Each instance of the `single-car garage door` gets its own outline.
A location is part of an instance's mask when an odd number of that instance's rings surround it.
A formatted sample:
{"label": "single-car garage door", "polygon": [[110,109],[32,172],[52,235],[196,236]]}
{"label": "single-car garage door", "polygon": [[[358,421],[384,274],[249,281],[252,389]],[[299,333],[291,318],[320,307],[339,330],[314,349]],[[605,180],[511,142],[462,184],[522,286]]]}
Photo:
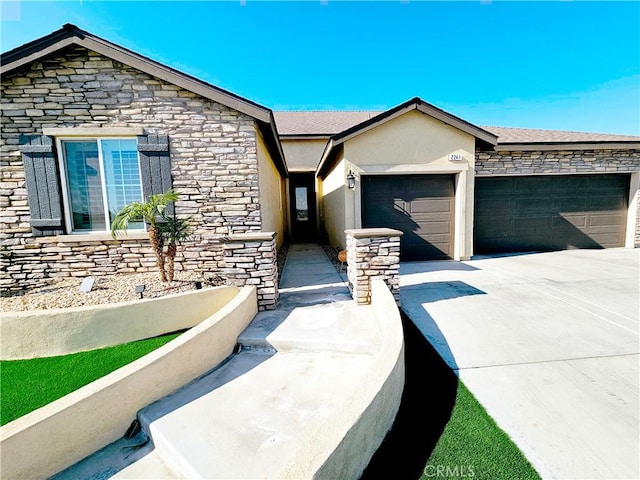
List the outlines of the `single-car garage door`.
{"label": "single-car garage door", "polygon": [[590,175],[498,177],[476,177],[475,191],[474,250],[475,254],[504,252],[561,250],[575,248],[603,248],[624,246],[630,175]]}
{"label": "single-car garage door", "polygon": [[386,175],[384,176],[362,176],[362,227],[387,227],[402,231],[401,244],[401,260],[423,260],[449,258],[453,257],[454,237],[454,175]]}

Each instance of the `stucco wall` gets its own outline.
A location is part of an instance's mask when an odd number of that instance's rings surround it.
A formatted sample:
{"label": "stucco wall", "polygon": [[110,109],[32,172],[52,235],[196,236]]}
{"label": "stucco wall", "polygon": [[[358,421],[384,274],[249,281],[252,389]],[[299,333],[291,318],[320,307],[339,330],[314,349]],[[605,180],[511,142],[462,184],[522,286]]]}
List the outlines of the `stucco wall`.
{"label": "stucco wall", "polygon": [[286,139],[281,139],[282,147],[284,151],[288,166],[290,171],[315,171],[317,167],[324,149],[327,143],[327,139],[315,139],[311,138],[303,139]]}
{"label": "stucco wall", "polygon": [[371,284],[372,292],[372,305],[358,306],[366,318],[376,317],[380,330],[380,335],[383,341],[375,363],[370,372],[354,390],[352,397],[344,405],[344,410],[331,417],[324,428],[305,442],[308,448],[301,448],[300,453],[282,477],[288,478],[341,479],[355,479],[359,478],[391,428],[400,406],[405,380],[404,342],[400,315],[393,296],[382,279],[373,279]]}
{"label": "stucco wall", "polygon": [[25,312],[5,312],[0,319],[0,359],[9,360],[62,355],[111,346],[152,337],[193,327],[228,303],[238,292],[238,288],[225,286],[178,294],[166,297],[113,304],[49,310],[37,310]]}
{"label": "stucco wall", "polygon": [[352,163],[359,166],[371,166],[378,165],[386,168],[397,167],[403,168],[403,165],[420,165],[427,164],[431,166],[439,165],[451,169],[451,163],[448,158],[450,153],[458,153],[463,154],[465,163],[473,162],[475,151],[475,142],[474,137],[416,110],[413,110],[383,124],[345,141],[345,156]]}
{"label": "stucco wall", "polygon": [[[640,247],[640,173],[633,173],[631,179],[630,206],[630,212],[634,205],[636,210],[635,221],[635,226],[633,238],[633,247]],[[628,217],[628,231],[632,231],[633,220],[633,216]],[[628,238],[626,242],[630,242]]]}
{"label": "stucco wall", "polygon": [[8,479],[23,479],[48,478],[119,438],[124,434],[140,409],[168,394],[211,369],[231,354],[238,337],[257,313],[255,287],[244,287],[230,302],[213,315],[176,339],[143,357],[43,407],[0,427],[0,456],[2,467],[2,477]]}
{"label": "stucco wall", "polygon": [[627,247],[640,247],[640,200],[638,176],[640,176],[640,149],[630,149],[626,150],[616,149],[568,150],[509,151],[505,150],[493,151],[476,151],[476,176],[506,176],[511,175],[582,174],[631,173],[626,243]]}
{"label": "stucco wall", "polygon": [[[414,110],[389,121],[346,141],[344,145],[345,173],[352,169],[356,175],[413,174],[455,174],[456,178],[454,259],[469,259],[472,249],[472,239],[470,233],[473,227],[473,210],[475,142],[474,137],[427,115]],[[346,204],[354,206],[353,211],[346,207],[345,228],[361,228],[362,213],[360,182],[357,180],[355,191],[346,190]],[[451,154],[462,155],[463,160],[449,160]]]}
{"label": "stucco wall", "polygon": [[[276,247],[279,248],[284,241],[285,231],[285,218],[284,214],[285,202],[282,196],[283,192],[283,181],[266,147],[263,139],[259,132],[256,132],[257,136],[258,171],[260,194],[260,203],[262,207],[262,230],[276,232]],[[251,175],[256,173],[247,170],[246,174]]]}
{"label": "stucco wall", "polygon": [[169,135],[173,185],[183,195],[175,208],[178,216],[192,216],[197,227],[192,240],[180,251],[178,259],[189,270],[215,271],[222,266],[221,247],[217,240],[219,235],[261,230],[262,223],[257,169],[258,165],[255,122],[252,118],[110,59],[78,47],[70,47],[66,51],[32,64],[23,71],[4,75],[1,82],[0,193],[0,227],[3,247],[0,286],[3,290],[26,288],[40,283],[44,277],[102,275],[115,272],[149,271],[154,268],[153,255],[145,239],[134,242],[112,242],[108,237],[88,242],[81,236],[74,238],[43,237],[36,239],[31,234],[23,165],[18,147],[20,134],[42,135],[44,128],[81,127],[131,127],[149,134]]}
{"label": "stucco wall", "polygon": [[350,208],[353,213],[353,204],[346,204],[346,192],[345,178],[347,173],[344,160],[340,160],[333,169],[321,182],[319,190],[319,195],[321,195],[321,225],[328,238],[329,244],[335,247],[346,248],[346,241],[344,232],[346,223],[346,209]]}

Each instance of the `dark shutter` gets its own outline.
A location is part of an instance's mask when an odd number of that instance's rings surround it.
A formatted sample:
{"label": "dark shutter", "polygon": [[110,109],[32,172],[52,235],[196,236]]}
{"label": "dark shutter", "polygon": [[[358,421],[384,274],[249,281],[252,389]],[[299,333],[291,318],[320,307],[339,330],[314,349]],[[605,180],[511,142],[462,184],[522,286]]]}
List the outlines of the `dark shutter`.
{"label": "dark shutter", "polygon": [[60,235],[64,233],[64,228],[62,202],[59,171],[55,154],[53,138],[48,136],[24,135],[20,137],[20,148],[24,165],[27,192],[30,211],[30,224],[34,236]]}
{"label": "dark shutter", "polygon": [[[138,138],[137,148],[139,153],[141,177],[143,195],[145,199],[150,195],[161,194],[172,188],[171,167],[168,136],[164,135],[140,135]],[[168,214],[173,214],[174,210],[173,203],[167,209]]]}

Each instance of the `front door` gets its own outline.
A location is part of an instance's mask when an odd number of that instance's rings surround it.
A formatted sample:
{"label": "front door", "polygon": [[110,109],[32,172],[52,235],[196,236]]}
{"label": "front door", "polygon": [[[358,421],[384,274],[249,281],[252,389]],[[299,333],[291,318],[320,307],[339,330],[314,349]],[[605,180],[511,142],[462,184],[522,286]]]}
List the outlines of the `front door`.
{"label": "front door", "polygon": [[315,191],[314,187],[315,183],[315,176],[313,172],[307,173],[291,173],[289,182],[290,188],[291,222],[291,237],[292,242],[305,242],[314,240],[317,236],[317,232]]}

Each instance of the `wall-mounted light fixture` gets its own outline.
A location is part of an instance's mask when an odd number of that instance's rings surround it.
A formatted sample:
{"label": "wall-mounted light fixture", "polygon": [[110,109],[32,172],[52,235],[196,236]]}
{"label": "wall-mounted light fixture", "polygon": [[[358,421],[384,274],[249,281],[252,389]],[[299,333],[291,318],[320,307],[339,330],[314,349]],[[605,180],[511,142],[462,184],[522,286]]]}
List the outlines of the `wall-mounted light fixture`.
{"label": "wall-mounted light fixture", "polygon": [[356,178],[353,172],[350,170],[346,178],[347,180],[347,184],[348,188],[352,190],[355,189]]}

